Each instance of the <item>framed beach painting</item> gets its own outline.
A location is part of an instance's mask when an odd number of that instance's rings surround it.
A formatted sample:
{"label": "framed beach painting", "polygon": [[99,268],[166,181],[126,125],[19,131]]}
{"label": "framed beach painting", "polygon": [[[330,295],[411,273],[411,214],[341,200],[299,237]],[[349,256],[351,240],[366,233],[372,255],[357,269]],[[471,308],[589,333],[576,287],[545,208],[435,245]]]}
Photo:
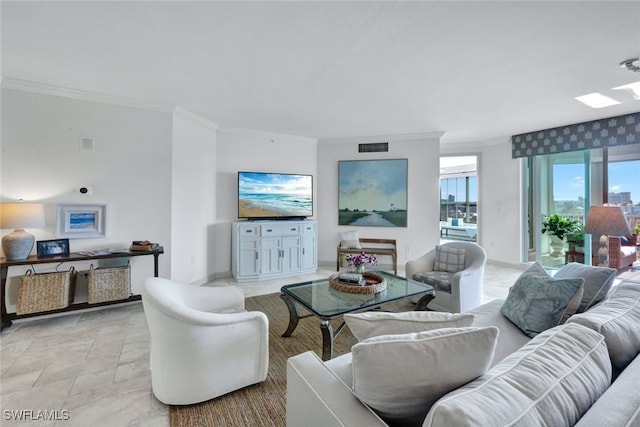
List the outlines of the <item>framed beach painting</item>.
{"label": "framed beach painting", "polygon": [[339,161],[338,225],[361,226],[407,227],[407,203],[408,159],[386,159],[384,160],[373,160]]}
{"label": "framed beach painting", "polygon": [[107,212],[107,205],[80,205],[62,204],[57,206],[57,221],[56,236],[60,237],[75,238],[93,238],[106,236]]}

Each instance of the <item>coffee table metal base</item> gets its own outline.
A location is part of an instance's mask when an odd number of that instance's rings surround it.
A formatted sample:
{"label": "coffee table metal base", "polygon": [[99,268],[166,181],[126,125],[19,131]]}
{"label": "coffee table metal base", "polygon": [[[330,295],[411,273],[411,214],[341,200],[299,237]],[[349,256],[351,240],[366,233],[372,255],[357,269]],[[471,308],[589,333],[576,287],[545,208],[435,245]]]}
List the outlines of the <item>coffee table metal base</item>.
{"label": "coffee table metal base", "polygon": [[[289,323],[287,329],[282,335],[282,337],[288,337],[292,335],[297,326],[300,319],[315,316],[321,320],[320,327],[322,335],[322,360],[326,361],[331,359],[333,355],[333,342],[342,331],[345,326],[344,320],[334,333],[334,331],[330,321],[333,317],[320,317],[310,313],[305,315],[301,315],[295,302],[289,295],[282,293],[280,296],[287,306],[289,313]],[[416,305],[416,311],[424,311],[428,310],[427,306],[435,297],[435,292],[432,291],[422,296],[418,301]],[[374,307],[369,307],[362,311],[369,311],[375,309],[380,309],[381,305]]]}

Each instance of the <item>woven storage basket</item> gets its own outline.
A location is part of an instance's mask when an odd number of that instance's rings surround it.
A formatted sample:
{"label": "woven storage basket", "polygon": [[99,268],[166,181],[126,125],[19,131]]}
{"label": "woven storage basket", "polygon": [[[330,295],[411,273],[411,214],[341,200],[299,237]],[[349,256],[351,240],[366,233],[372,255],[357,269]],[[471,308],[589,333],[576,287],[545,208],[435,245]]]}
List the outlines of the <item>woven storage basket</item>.
{"label": "woven storage basket", "polygon": [[108,301],[127,299],[130,295],[130,265],[120,267],[98,268],[94,269],[92,264],[88,276],[88,303],[93,304]]}
{"label": "woven storage basket", "polygon": [[16,314],[18,315],[49,311],[68,307],[73,302],[76,274],[75,270],[72,266],[69,271],[37,274],[34,274],[32,270],[28,270],[25,275],[20,278]]}

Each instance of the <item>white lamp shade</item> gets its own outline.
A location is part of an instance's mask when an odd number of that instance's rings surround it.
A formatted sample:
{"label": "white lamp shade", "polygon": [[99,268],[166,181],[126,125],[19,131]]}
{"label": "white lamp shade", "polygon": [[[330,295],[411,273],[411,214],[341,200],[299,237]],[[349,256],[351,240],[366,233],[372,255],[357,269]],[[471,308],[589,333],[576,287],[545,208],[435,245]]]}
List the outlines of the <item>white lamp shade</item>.
{"label": "white lamp shade", "polygon": [[44,208],[42,204],[32,203],[0,203],[0,229],[13,229],[36,228],[41,228],[45,226]]}
{"label": "white lamp shade", "polygon": [[586,234],[596,234],[616,236],[625,236],[633,234],[620,206],[592,206],[589,210],[584,231]]}

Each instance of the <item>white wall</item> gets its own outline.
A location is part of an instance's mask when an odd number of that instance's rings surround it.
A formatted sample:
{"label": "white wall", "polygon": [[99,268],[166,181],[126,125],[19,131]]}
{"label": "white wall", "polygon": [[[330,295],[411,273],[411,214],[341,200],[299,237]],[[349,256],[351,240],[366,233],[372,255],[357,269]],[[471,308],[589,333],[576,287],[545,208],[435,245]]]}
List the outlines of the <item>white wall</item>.
{"label": "white wall", "polygon": [[214,261],[217,257],[216,238],[214,231],[216,204],[216,149],[217,125],[183,109],[177,108],[173,116],[172,154],[171,221],[171,276],[173,280],[185,283],[206,283],[215,273]]}
{"label": "white wall", "polygon": [[[47,207],[47,229],[33,231],[38,240],[54,238],[55,205],[59,203],[107,203],[109,207],[108,237],[100,239],[76,239],[71,242],[71,251],[127,246],[134,239],[149,239],[164,244],[166,253],[160,259],[160,275],[188,282],[202,282],[208,279],[230,275],[231,257],[231,223],[237,220],[237,170],[247,170],[312,174],[314,178],[314,219],[318,220],[318,258],[321,265],[334,265],[338,231],[356,228],[337,225],[338,160],[409,158],[408,228],[357,227],[362,236],[398,239],[400,265],[422,254],[438,243],[439,191],[439,154],[479,154],[480,243],[493,261],[520,264],[521,243],[520,186],[520,162],[511,158],[509,138],[466,147],[439,146],[439,133],[427,134],[321,140],[275,133],[229,128],[216,129],[216,125],[181,109],[154,110],[33,93],[4,88],[3,93],[0,197],[7,201],[19,199],[44,202]],[[389,153],[357,153],[357,143],[390,141]],[[141,257],[132,261],[144,267],[134,269],[134,288],[151,270],[152,260]],[[78,150],[80,136],[96,137],[96,152],[82,152]],[[93,186],[93,196],[82,196],[74,191],[81,186]]]}
{"label": "white wall", "polygon": [[[0,178],[0,195],[3,201],[14,201],[20,199],[44,203],[46,212],[46,228],[42,230],[29,230],[40,240],[55,238],[56,204],[108,204],[107,234],[106,238],[74,239],[70,241],[70,251],[128,247],[132,240],[148,239],[165,245],[168,253],[160,257],[160,276],[170,277],[171,209],[171,115],[167,113],[7,89],[2,89],[2,152]],[[153,257],[132,257],[132,291],[139,294],[139,284],[145,277],[153,274]],[[95,152],[79,151],[81,136],[95,138]],[[82,186],[93,186],[93,195],[82,195],[76,190]],[[48,264],[37,267],[38,273],[56,265]],[[16,268],[11,268],[9,274],[23,274]],[[2,230],[4,235],[12,230]]]}
{"label": "white wall", "polygon": [[522,231],[526,226],[522,220],[522,204],[520,171],[521,167],[521,159],[511,159],[511,140],[507,137],[502,140],[483,148],[481,159],[480,171],[482,175],[481,192],[482,203],[481,224],[483,231],[483,239],[482,244],[487,252],[488,259],[509,264],[521,264],[522,245],[523,240]]}
{"label": "white wall", "polygon": [[[418,257],[436,245],[439,238],[439,143],[440,133],[407,136],[395,135],[358,138],[325,139],[318,142],[318,208],[317,212],[319,224],[319,264],[333,266],[336,261],[336,247],[339,242],[338,231],[358,230],[360,237],[383,238],[397,239],[399,266],[411,259]],[[408,227],[359,227],[338,225],[338,160],[348,160],[408,159]],[[389,151],[384,153],[358,153],[358,144],[363,143],[389,141]],[[381,259],[380,263],[388,263],[388,260]]]}
{"label": "white wall", "polygon": [[523,226],[521,211],[522,207],[520,170],[521,164],[520,159],[511,159],[511,145],[510,138],[506,137],[502,139],[480,143],[470,149],[469,145],[462,146],[442,144],[441,154],[448,154],[464,155],[471,154],[478,155],[478,239],[477,243],[483,247],[487,253],[488,259],[494,262],[516,265],[521,264],[522,243],[523,239],[521,230]]}
{"label": "white wall", "polygon": [[215,245],[216,249],[215,270],[217,276],[227,276],[231,274],[231,223],[237,220],[237,171],[248,171],[312,174],[314,181],[314,217],[316,217],[319,209],[323,204],[322,200],[317,198],[318,179],[317,166],[317,144],[316,139],[273,133],[222,127],[218,130],[217,146],[216,181],[217,205],[215,231],[216,240]]}

